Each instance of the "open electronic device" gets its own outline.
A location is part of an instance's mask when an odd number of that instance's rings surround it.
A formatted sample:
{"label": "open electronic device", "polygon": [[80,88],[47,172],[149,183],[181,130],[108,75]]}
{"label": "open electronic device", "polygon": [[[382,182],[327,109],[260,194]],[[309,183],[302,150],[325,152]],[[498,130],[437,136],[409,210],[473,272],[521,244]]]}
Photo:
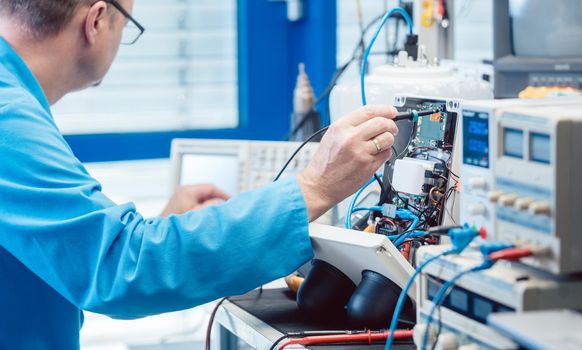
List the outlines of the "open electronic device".
{"label": "open electronic device", "polygon": [[397,122],[399,130],[393,149],[392,159],[386,163],[383,176],[383,187],[379,202],[383,210],[374,210],[356,221],[352,228],[360,231],[373,225],[373,232],[394,238],[395,245],[409,258],[413,259],[415,249],[424,244],[434,244],[439,242],[439,236],[427,235],[408,239],[407,234],[414,231],[425,231],[429,228],[446,225],[456,225],[458,221],[458,205],[454,205],[458,198],[458,164],[457,145],[459,141],[456,135],[460,101],[426,97],[396,96],[394,103],[399,112],[435,111],[425,116],[416,115],[412,120],[401,120]]}
{"label": "open electronic device", "polygon": [[392,184],[388,199],[398,207],[408,207],[416,211],[420,210],[418,214],[426,220],[427,227],[450,224],[459,220],[453,205],[457,192],[456,186],[458,161],[455,157],[458,114],[460,106],[460,100],[449,100],[437,98],[397,96],[394,102],[395,107],[401,111],[434,109],[440,111],[429,116],[420,117],[416,120],[397,122],[400,130],[394,148],[398,152],[396,161],[387,163],[384,174],[384,182]]}

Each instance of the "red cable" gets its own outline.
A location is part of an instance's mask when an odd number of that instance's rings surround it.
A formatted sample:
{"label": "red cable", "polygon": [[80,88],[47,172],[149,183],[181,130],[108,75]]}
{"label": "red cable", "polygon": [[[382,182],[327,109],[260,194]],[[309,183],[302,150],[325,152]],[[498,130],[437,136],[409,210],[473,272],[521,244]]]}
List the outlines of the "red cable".
{"label": "red cable", "polygon": [[444,0],[439,0],[438,4],[437,5],[437,11],[436,11],[440,19],[441,19],[444,17],[445,11],[445,5]]}
{"label": "red cable", "polygon": [[411,249],[411,245],[412,247],[411,241],[406,241],[402,244],[401,253],[406,260],[409,260]]}
{"label": "red cable", "polygon": [[[312,345],[321,344],[338,343],[361,342],[367,342],[370,344],[375,341],[385,341],[388,337],[390,331],[380,332],[371,332],[369,331],[365,333],[355,334],[329,335],[325,336],[311,336],[291,339],[284,343],[278,349],[282,350],[291,345],[299,344],[300,345]],[[394,340],[400,340],[411,339],[413,335],[413,330],[396,330],[394,334]]]}
{"label": "red cable", "polygon": [[515,261],[523,258],[533,256],[533,252],[529,249],[521,248],[509,248],[497,252],[491,253],[488,258],[492,261],[505,260]]}

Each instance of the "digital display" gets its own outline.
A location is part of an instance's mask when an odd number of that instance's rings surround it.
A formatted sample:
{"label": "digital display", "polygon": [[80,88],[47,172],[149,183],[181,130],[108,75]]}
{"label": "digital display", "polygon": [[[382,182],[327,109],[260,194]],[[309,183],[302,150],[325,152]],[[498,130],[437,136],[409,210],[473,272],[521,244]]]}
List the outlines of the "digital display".
{"label": "digital display", "polygon": [[510,128],[504,128],[503,133],[504,142],[503,143],[503,154],[506,156],[523,159],[524,155],[524,134],[523,130],[516,129]]}
{"label": "digital display", "polygon": [[487,113],[470,111],[468,110],[463,112],[463,160],[464,164],[477,166],[485,168],[489,168],[489,122]]}
{"label": "digital display", "polygon": [[180,178],[180,185],[208,184],[212,184],[223,190],[230,195],[234,195],[238,194],[239,173],[239,161],[237,155],[214,154],[183,154],[182,159]]}
{"label": "digital display", "polygon": [[547,164],[550,164],[551,160],[551,146],[550,137],[548,134],[536,133],[530,133],[530,160],[536,162]]}
{"label": "digital display", "polygon": [[[480,294],[468,290],[456,285],[442,303],[442,307],[449,309],[478,322],[485,324],[488,316],[493,312],[510,312],[515,311],[513,308],[489,299]],[[440,287],[447,282],[433,276],[427,275],[427,296],[432,302]]]}
{"label": "digital display", "polygon": [[427,295],[428,299],[432,301],[438,291],[440,287],[441,286],[434,281],[435,280],[430,279],[428,280],[427,291]]}
{"label": "digital display", "polygon": [[460,312],[461,312],[465,313],[469,311],[469,298],[467,294],[463,290],[457,289],[453,289],[450,294],[449,297],[449,303],[451,307],[452,308]]}
{"label": "digital display", "polygon": [[473,300],[473,314],[475,318],[483,322],[487,321],[486,320],[488,315],[493,312],[494,308],[494,304],[490,301],[479,297],[475,297]]}

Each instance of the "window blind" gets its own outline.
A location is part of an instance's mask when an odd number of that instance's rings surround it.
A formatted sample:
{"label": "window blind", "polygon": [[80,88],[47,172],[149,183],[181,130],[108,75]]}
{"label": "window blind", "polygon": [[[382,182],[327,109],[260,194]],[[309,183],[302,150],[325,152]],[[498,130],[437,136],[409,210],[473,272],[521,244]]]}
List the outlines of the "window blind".
{"label": "window blind", "polygon": [[146,27],[146,33],[132,46],[121,46],[117,58],[100,86],[66,96],[54,106],[53,111],[57,123],[64,134],[82,134],[195,129],[233,128],[238,125],[237,52],[237,41],[236,0],[141,0],[135,2],[133,16]]}

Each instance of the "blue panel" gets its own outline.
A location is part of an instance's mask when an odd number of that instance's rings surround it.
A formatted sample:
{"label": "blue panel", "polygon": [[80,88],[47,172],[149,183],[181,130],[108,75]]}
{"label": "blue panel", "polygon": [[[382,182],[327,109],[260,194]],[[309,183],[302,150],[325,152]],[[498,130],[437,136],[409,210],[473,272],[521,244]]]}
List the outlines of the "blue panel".
{"label": "blue panel", "polygon": [[333,75],[336,65],[336,0],[324,0],[312,1],[306,0],[306,11],[304,19],[296,22],[288,22],[286,15],[286,3],[266,1],[239,1],[239,58],[241,122],[250,128],[252,134],[267,134],[268,138],[281,139],[289,131],[290,115],[292,108],[292,93],[295,86],[299,63],[304,62],[316,93],[323,91]]}
{"label": "blue panel", "polygon": [[[300,22],[291,24],[291,33],[290,40],[292,49],[291,56],[291,62],[288,68],[290,72],[291,79],[289,88],[291,92],[294,87],[297,74],[297,66],[299,62],[304,62],[316,95],[320,94],[328,85],[336,69],[337,45],[337,8],[335,0],[323,0],[315,1],[305,0],[307,7],[305,20]],[[322,119],[322,123],[326,125],[329,123],[329,119]],[[324,113],[323,103],[320,107],[320,111]]]}
{"label": "blue panel", "polygon": [[91,135],[68,135],[66,139],[78,158],[84,162],[91,162],[161,158],[169,157],[171,139],[180,137],[228,139],[280,140],[289,132],[293,93],[299,63],[304,61],[316,94],[324,90],[333,75],[336,65],[336,0],[306,0],[306,16],[301,20],[293,23],[287,20],[286,3],[282,1],[255,0],[249,1],[241,0],[238,4],[238,21],[239,127],[235,129],[205,130]]}
{"label": "blue panel", "polygon": [[[201,138],[224,139],[250,139],[249,135],[243,131],[238,129],[222,129],[220,130],[195,130],[163,132],[85,135],[68,135],[64,137],[73,150],[76,156],[83,162],[98,162],[128,160],[150,159],[159,158],[169,158],[171,143],[174,138]],[[262,139],[258,137],[254,139]]]}

